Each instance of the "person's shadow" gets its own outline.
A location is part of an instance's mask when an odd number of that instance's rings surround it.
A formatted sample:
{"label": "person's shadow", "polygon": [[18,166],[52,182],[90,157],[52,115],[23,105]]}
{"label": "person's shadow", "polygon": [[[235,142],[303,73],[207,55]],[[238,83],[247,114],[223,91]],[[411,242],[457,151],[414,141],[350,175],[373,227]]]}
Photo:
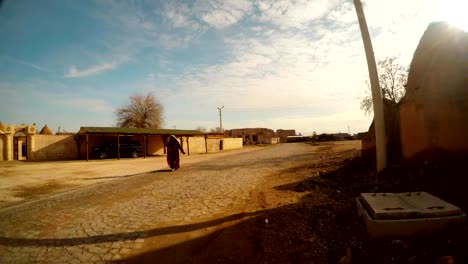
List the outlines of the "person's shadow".
{"label": "person's shadow", "polygon": [[171,172],[173,171],[169,168],[167,169],[161,169],[149,172],[152,173],[160,173],[167,172]]}

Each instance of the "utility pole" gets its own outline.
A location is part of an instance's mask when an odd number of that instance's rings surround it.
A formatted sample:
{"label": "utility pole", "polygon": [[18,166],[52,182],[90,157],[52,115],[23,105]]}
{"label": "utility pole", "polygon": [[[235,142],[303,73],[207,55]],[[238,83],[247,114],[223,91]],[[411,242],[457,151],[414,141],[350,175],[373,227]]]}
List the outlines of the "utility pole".
{"label": "utility pole", "polygon": [[223,133],[222,126],[222,110],[224,107],[223,105],[221,108],[217,107],[218,111],[219,109],[220,123],[220,133]]}
{"label": "utility pole", "polygon": [[383,108],[381,91],[379,83],[378,74],[372,45],[365,17],[360,0],[353,0],[357,15],[364,44],[371,86],[373,102],[376,145],[377,172],[383,171],[387,164],[387,157],[385,138],[385,128]]}

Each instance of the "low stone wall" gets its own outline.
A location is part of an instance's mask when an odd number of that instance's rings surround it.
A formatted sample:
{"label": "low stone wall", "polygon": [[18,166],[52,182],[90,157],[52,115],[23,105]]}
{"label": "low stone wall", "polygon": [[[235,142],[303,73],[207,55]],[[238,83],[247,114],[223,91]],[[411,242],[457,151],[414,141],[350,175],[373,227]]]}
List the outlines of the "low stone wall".
{"label": "low stone wall", "polygon": [[69,160],[78,158],[78,147],[75,140],[73,135],[46,135],[37,134],[35,137],[35,147],[30,156],[28,160],[36,161],[49,160]]}
{"label": "low stone wall", "polygon": [[268,143],[270,144],[276,144],[280,143],[280,138],[278,137],[274,137],[276,138],[271,138],[271,142]]}
{"label": "low stone wall", "polygon": [[199,154],[206,153],[205,138],[201,136],[196,136],[194,137],[189,137],[188,140],[188,144],[190,149],[189,153],[192,154]]}
{"label": "low stone wall", "polygon": [[[164,155],[164,144],[163,137],[161,136],[147,136],[147,155]],[[140,143],[143,145],[144,143],[144,141]]]}
{"label": "low stone wall", "polygon": [[243,142],[242,138],[225,138],[223,139],[222,140],[222,149],[224,150],[235,149],[239,149],[243,148]]}
{"label": "low stone wall", "polygon": [[4,153],[5,151],[4,145],[6,144],[6,139],[5,135],[1,134],[0,135],[0,161],[5,160],[6,160],[6,154]]}
{"label": "low stone wall", "polygon": [[[57,160],[86,159],[86,141],[81,142],[79,151],[74,135],[35,135],[35,146],[28,160],[34,161],[53,160]],[[218,152],[224,150],[243,148],[242,138],[233,138],[213,137],[205,139],[205,136],[194,136],[192,137],[183,137],[178,139],[184,150],[187,154],[200,154]],[[150,156],[153,155],[165,155],[163,136],[147,136],[147,149],[146,154]],[[95,135],[88,135],[88,149],[90,150],[97,146],[100,146],[117,140],[117,136]],[[128,138],[132,140],[137,140],[144,146],[144,140],[143,136],[133,136]],[[0,157],[4,156],[3,143],[0,147]],[[2,135],[0,135],[0,143],[2,143]]]}
{"label": "low stone wall", "polygon": [[218,138],[208,138],[207,141],[207,152],[210,153],[215,152],[219,152],[220,150],[220,142],[224,139]]}

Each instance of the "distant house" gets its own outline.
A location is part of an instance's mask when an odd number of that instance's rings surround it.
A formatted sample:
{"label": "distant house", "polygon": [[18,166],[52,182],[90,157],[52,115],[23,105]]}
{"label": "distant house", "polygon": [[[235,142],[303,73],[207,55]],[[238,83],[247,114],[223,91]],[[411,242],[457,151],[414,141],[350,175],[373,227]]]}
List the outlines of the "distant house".
{"label": "distant house", "polygon": [[362,140],[365,135],[367,132],[360,132],[356,134],[355,137],[356,139],[361,140]]}
{"label": "distant house", "polygon": [[239,128],[237,129],[225,130],[224,135],[227,138],[231,137],[232,138],[243,138],[243,145],[265,144],[269,144],[286,143],[287,141],[287,137],[296,136],[296,131],[293,129],[279,129],[275,132],[274,130],[266,128]]}
{"label": "distant house", "polygon": [[225,130],[224,134],[226,138],[242,138],[243,143],[244,145],[265,144],[274,144],[279,142],[279,140],[276,136],[275,132],[273,130],[265,128],[242,128],[238,129]]}
{"label": "distant house", "polygon": [[284,143],[287,142],[287,137],[292,136],[296,136],[296,131],[293,129],[278,129],[276,132],[276,133],[280,139],[280,142]]}
{"label": "distant house", "polygon": [[287,144],[288,143],[299,142],[303,142],[310,141],[311,139],[311,137],[305,136],[290,136],[286,137],[286,139]]}
{"label": "distant house", "polygon": [[343,140],[348,139],[346,140],[353,139],[353,138],[350,134],[346,133],[343,133],[339,132],[341,133],[336,133],[332,134],[336,139],[337,140]]}

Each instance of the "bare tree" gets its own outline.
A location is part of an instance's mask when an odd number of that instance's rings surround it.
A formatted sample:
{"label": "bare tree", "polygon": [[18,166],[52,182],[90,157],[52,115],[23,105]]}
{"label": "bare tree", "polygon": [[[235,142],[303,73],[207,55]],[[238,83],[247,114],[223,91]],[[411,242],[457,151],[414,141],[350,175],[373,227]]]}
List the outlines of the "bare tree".
{"label": "bare tree", "polygon": [[[407,68],[399,64],[396,57],[389,57],[378,61],[377,65],[379,74],[379,82],[381,89],[382,97],[390,100],[397,103],[404,97],[406,91],[405,86],[407,82],[408,70]],[[366,95],[361,100],[360,104],[360,108],[367,114],[371,114],[373,111],[373,103],[371,95],[369,94],[370,88],[369,88]],[[368,82],[367,84],[368,88],[369,86]]]}
{"label": "bare tree", "polygon": [[205,133],[203,132],[207,132],[207,129],[203,126],[198,126],[196,129],[196,130]]}
{"label": "bare tree", "polygon": [[121,107],[116,110],[117,122],[117,127],[138,128],[160,128],[163,123],[163,107],[158,98],[151,93],[144,94],[146,95],[138,94],[132,95],[129,99],[130,103],[123,107]]}
{"label": "bare tree", "polygon": [[220,127],[215,127],[217,128],[212,128],[210,129],[210,133],[224,133],[225,129],[222,129],[221,131]]}

